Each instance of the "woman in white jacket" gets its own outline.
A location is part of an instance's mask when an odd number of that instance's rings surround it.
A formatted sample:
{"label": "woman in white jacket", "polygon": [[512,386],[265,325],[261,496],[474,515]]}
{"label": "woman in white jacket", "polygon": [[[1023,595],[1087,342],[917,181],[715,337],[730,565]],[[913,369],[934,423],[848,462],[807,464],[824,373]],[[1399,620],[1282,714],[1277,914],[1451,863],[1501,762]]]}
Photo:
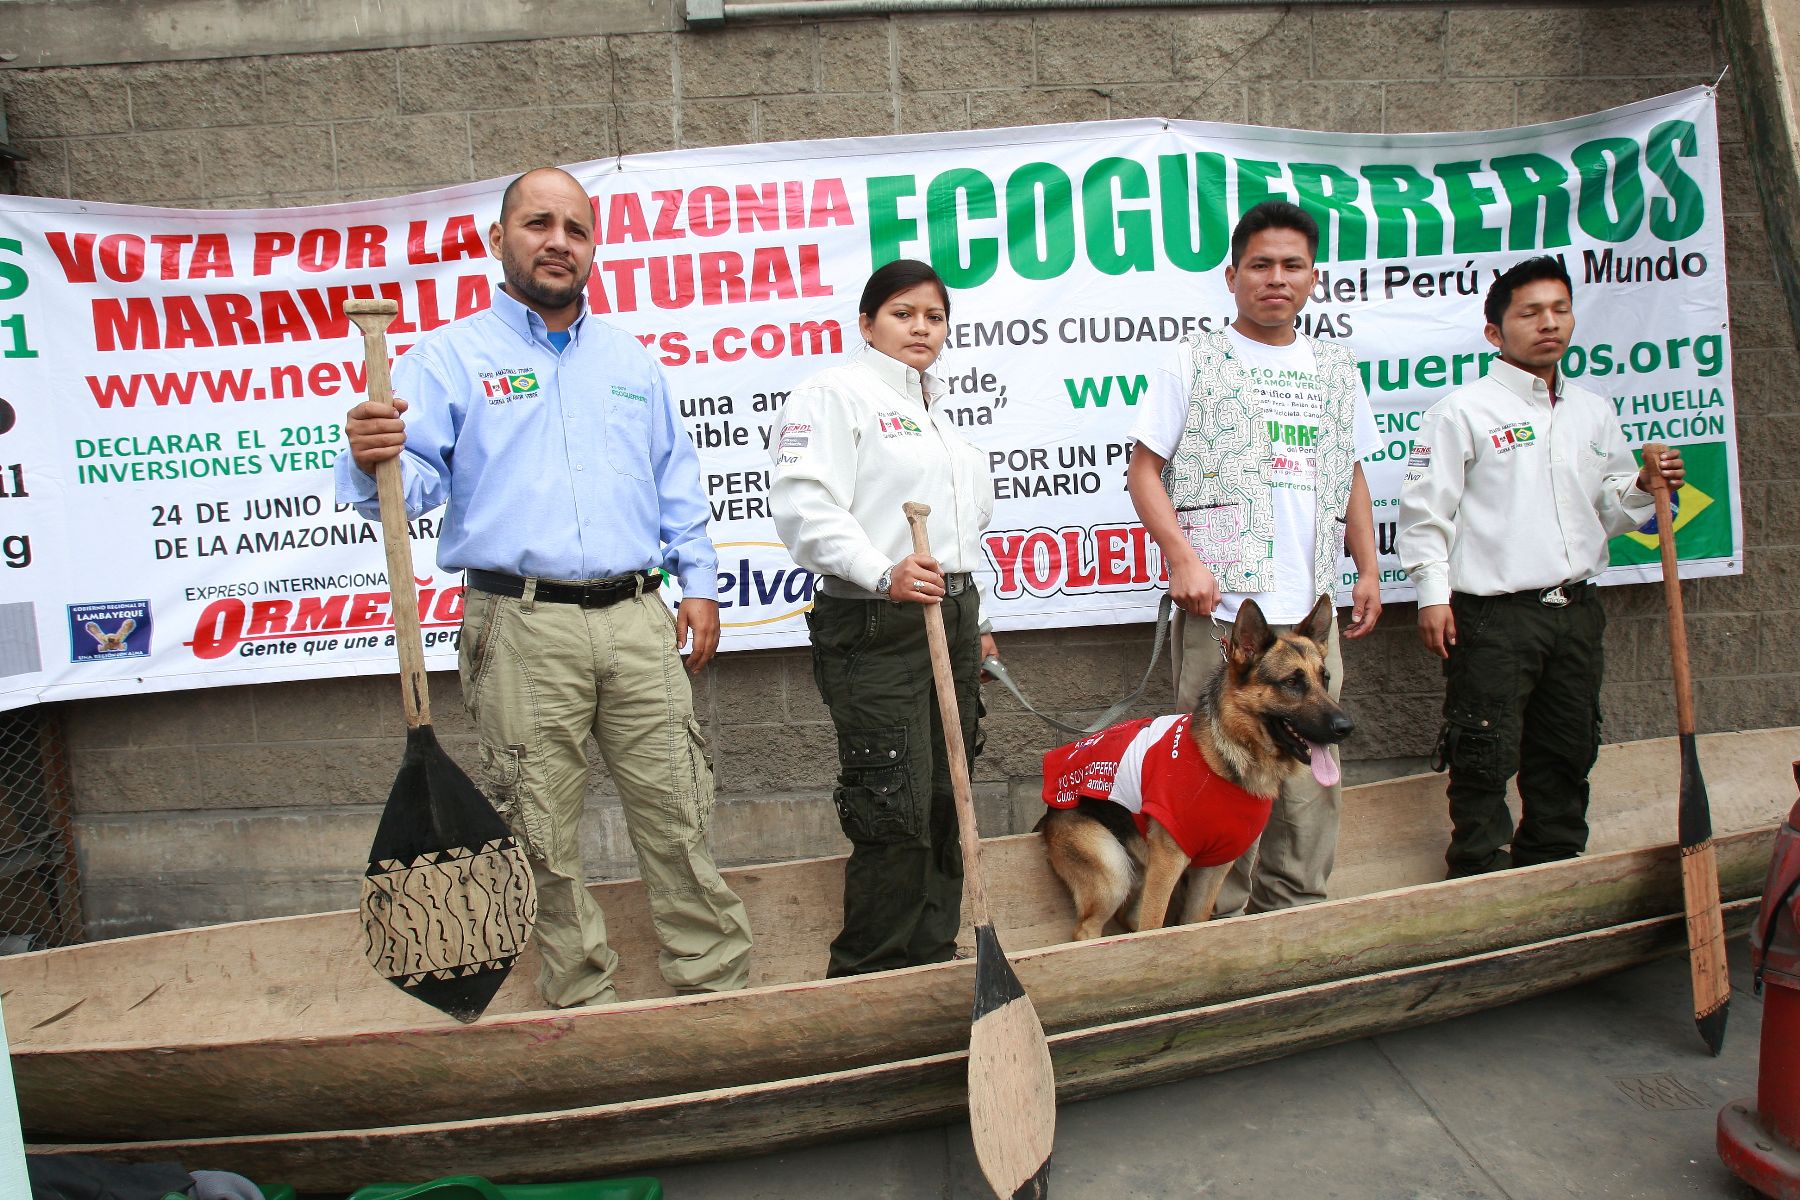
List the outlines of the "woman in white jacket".
{"label": "woman in white jacket", "polygon": [[[971,577],[981,557],[980,536],[992,516],[993,490],[985,456],[963,438],[941,401],[945,388],[930,371],[945,340],[951,303],[941,278],[926,263],[901,259],[876,270],[862,292],[859,324],[866,346],[847,362],[815,374],[791,392],[772,442],[771,508],[780,537],[797,564],[822,576],[809,622],[815,681],[836,725],[840,770],[834,801],[852,852],[846,866],[843,929],[831,946],[828,975],[849,975],[953,958],[960,919],[962,869],[954,801],[924,627],[924,605],[942,606],[966,747],[977,754],[980,660],[993,650],[992,638],[980,631],[979,595]],[[902,504],[910,499],[928,504],[932,557],[914,554]]]}

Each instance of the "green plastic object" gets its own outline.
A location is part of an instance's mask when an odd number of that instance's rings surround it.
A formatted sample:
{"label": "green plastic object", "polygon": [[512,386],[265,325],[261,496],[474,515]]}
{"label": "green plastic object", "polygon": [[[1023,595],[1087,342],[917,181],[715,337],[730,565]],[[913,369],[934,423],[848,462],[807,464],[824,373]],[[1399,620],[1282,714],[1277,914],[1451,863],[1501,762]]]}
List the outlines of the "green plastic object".
{"label": "green plastic object", "polygon": [[[265,1200],[296,1200],[296,1191],[291,1185],[280,1185],[257,1185]],[[167,1194],[162,1200],[191,1200],[191,1197],[183,1193],[172,1193]]]}
{"label": "green plastic object", "polygon": [[346,1200],[663,1200],[663,1188],[655,1178],[642,1177],[597,1181],[580,1181],[559,1183],[498,1185],[478,1176],[453,1176],[421,1184],[376,1183],[364,1186],[350,1195]]}

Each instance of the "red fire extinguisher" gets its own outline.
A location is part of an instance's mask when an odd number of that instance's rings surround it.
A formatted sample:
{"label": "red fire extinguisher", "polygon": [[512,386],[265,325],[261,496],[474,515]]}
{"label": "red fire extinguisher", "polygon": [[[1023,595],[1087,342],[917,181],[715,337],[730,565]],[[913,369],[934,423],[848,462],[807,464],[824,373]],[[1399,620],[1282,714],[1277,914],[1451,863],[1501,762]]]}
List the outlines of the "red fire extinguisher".
{"label": "red fire extinguisher", "polygon": [[[1719,1112],[1716,1143],[1722,1160],[1740,1179],[1775,1200],[1800,1200],[1800,804],[1798,800],[1779,833],[1751,940],[1754,989],[1764,997],[1757,1093],[1754,1104],[1747,1098],[1730,1103]],[[1794,763],[1796,782],[1800,785],[1800,762]]]}

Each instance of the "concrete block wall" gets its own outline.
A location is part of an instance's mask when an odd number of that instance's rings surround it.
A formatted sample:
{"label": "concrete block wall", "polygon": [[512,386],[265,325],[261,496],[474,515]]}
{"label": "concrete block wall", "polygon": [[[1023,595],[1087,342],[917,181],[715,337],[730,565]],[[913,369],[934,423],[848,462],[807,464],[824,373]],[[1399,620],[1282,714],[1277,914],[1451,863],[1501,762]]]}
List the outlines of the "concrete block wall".
{"label": "concrete block wall", "polygon": [[[1713,80],[1724,65],[1709,4],[1515,5],[1104,11],[866,19],[322,53],[295,52],[177,62],[0,70],[13,137],[29,154],[12,187],[29,194],[203,207],[302,204],[381,196],[511,173],[541,163],[722,143],[945,130],[1150,115],[1359,131],[1479,129],[1557,119]],[[66,704],[91,929],[102,934],[354,903],[354,877],[400,752],[391,678],[215,690]],[[1800,722],[1800,364],[1772,264],[1729,79],[1720,104],[1747,572],[1689,588],[1690,638],[1704,729],[1767,727]],[[699,677],[696,697],[711,741],[720,795],[713,840],[724,863],[839,852],[843,845],[829,802],[835,743],[804,650],[726,654]],[[1351,780],[1416,769],[1435,737],[1441,693],[1437,665],[1417,645],[1412,606],[1391,606],[1373,636],[1346,646],[1346,701],[1360,724],[1348,754]],[[1009,663],[1041,706],[1088,717],[1131,686],[1150,653],[1148,627],[1024,632],[1002,637]],[[1603,704],[1608,740],[1660,735],[1673,726],[1660,589],[1609,588],[1608,681]],[[1061,738],[995,689],[976,778],[987,831],[1024,830],[1036,818],[1039,755]],[[596,769],[585,849],[595,877],[635,873],[611,783]],[[459,761],[475,761],[452,675],[434,677],[440,732]]]}

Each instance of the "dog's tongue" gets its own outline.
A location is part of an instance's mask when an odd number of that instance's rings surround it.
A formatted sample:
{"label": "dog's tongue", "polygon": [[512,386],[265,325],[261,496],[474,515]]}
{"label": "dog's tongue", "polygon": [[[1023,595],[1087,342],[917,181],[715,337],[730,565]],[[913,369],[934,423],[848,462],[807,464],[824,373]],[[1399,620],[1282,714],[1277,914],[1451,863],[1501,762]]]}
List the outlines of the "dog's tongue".
{"label": "dog's tongue", "polygon": [[1316,782],[1322,787],[1328,788],[1337,784],[1341,777],[1340,767],[1328,746],[1308,741],[1311,758],[1311,768]]}

